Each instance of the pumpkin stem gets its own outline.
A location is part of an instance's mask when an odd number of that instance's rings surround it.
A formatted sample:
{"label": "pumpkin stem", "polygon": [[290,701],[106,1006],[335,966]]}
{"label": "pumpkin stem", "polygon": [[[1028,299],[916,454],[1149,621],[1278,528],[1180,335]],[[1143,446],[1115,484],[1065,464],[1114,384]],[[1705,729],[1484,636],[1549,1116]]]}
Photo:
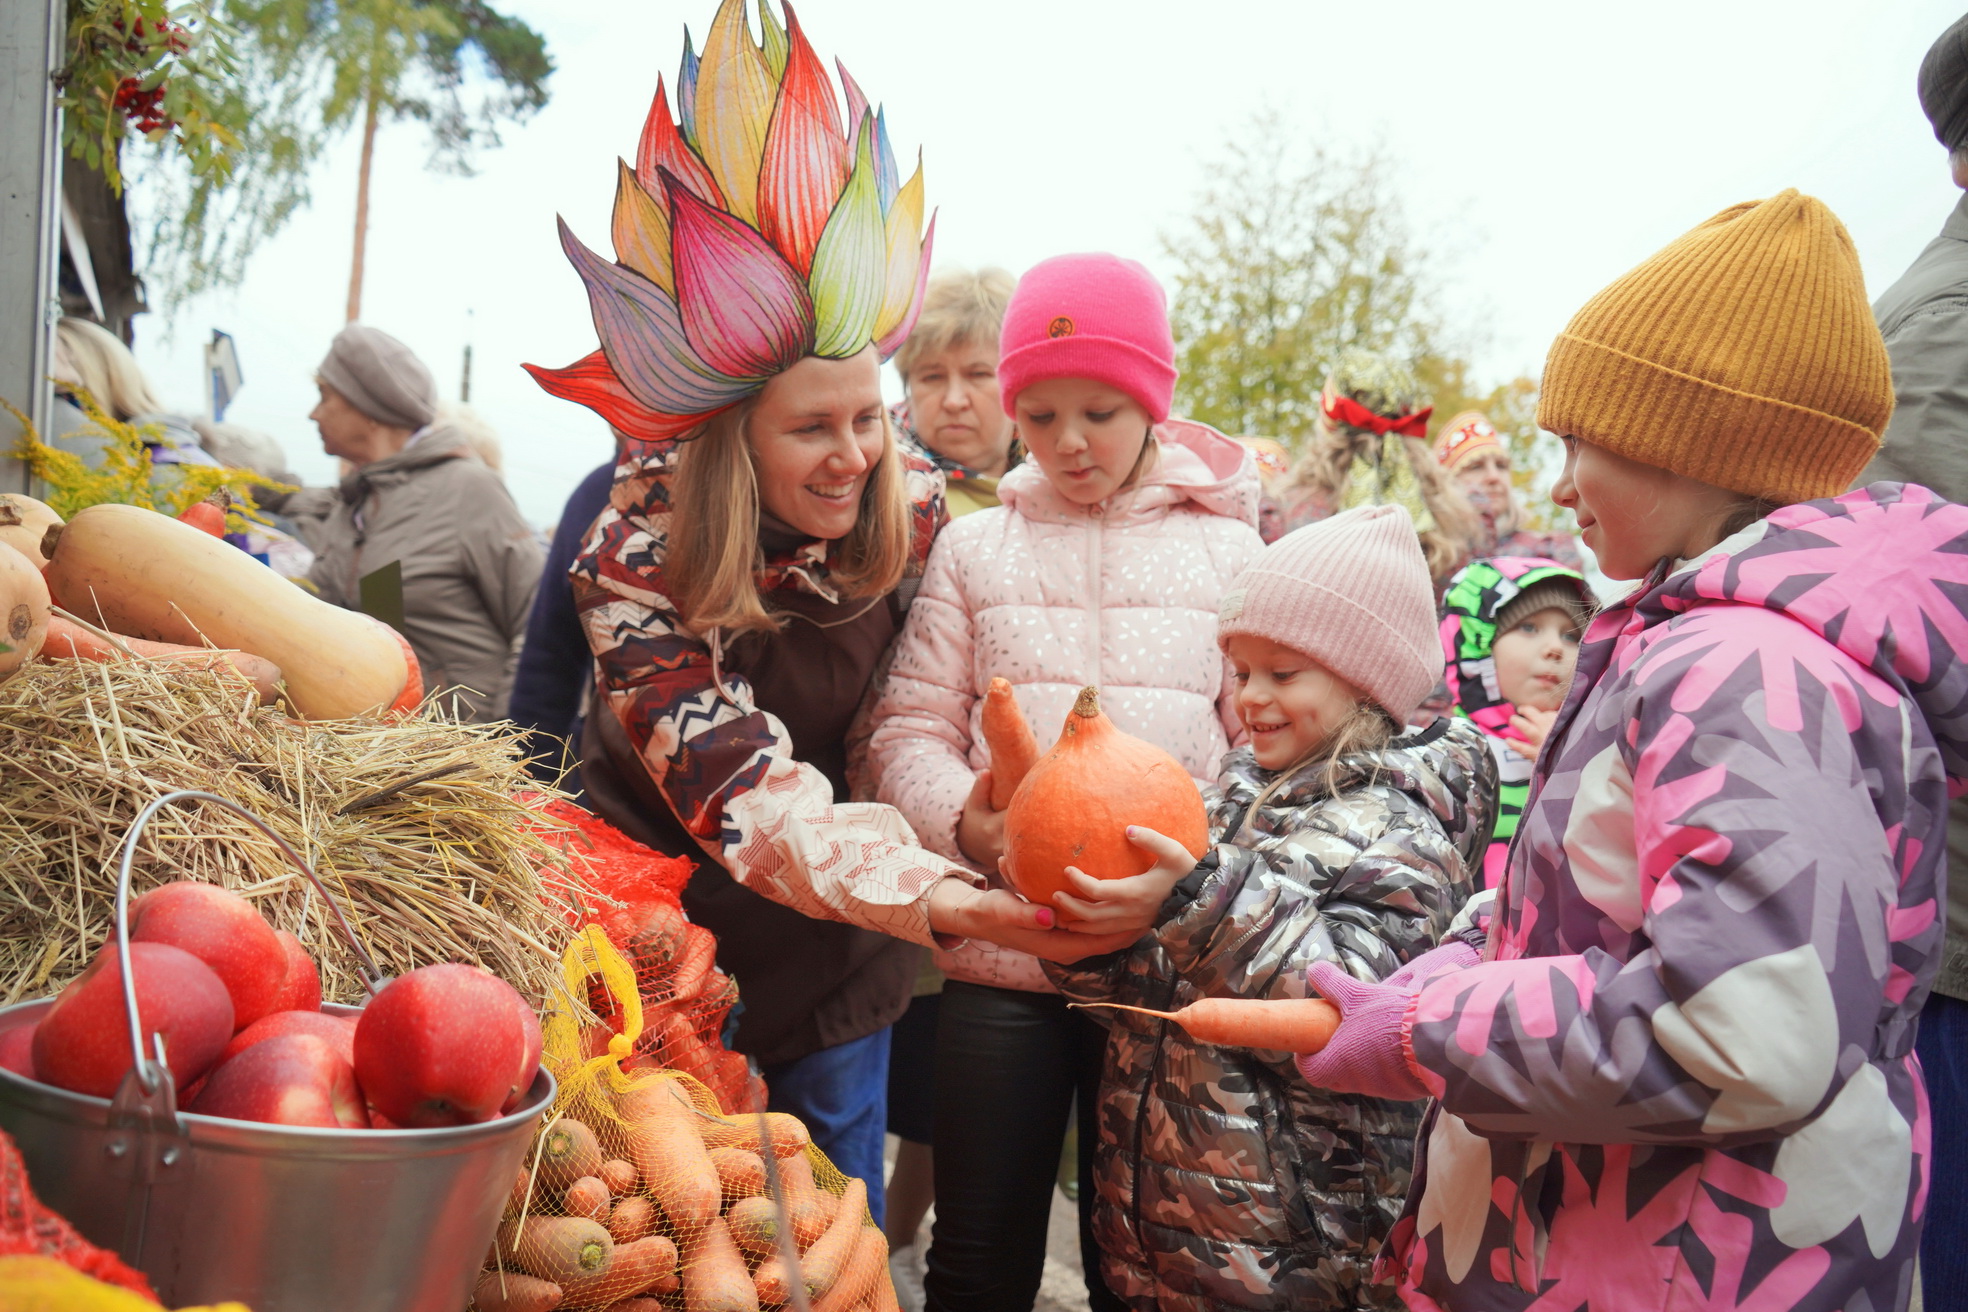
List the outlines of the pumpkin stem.
{"label": "pumpkin stem", "polygon": [[39,548],[42,556],[51,562],[64,527],[64,524],[55,524],[48,527],[44,534]]}
{"label": "pumpkin stem", "polygon": [[1074,715],[1081,718],[1092,719],[1100,714],[1099,694],[1097,686],[1086,686],[1079,693],[1073,711]]}

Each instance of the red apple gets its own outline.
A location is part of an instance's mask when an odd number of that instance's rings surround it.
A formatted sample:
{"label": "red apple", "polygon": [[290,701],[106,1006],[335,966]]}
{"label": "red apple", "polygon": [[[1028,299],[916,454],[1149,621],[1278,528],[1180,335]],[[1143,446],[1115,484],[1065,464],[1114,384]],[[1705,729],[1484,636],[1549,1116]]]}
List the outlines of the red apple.
{"label": "red apple", "polygon": [[286,930],[275,930],[276,936],[280,941],[287,957],[287,970],[272,1012],[297,1011],[319,1011],[322,1002],[319,970],[297,937]]}
{"label": "red apple", "polygon": [[221,1064],[257,1043],[294,1034],[310,1035],[327,1041],[341,1058],[353,1066],[354,1019],[330,1015],[315,1011],[298,1010],[276,1012],[262,1018],[238,1032],[224,1050],[219,1059]]}
{"label": "red apple", "polygon": [[37,1025],[18,1025],[0,1033],[0,1067],[12,1071],[29,1079],[37,1079],[33,1062],[32,1048]]}
{"label": "red apple", "polygon": [[330,1128],[368,1128],[368,1119],[352,1068],[326,1039],[306,1034],[290,1034],[258,1041],[212,1071],[200,1093],[186,1110],[197,1114],[276,1124]]}
{"label": "red apple", "polygon": [[510,1092],[530,1042],[521,1014],[524,1004],[509,985],[476,966],[443,964],[419,968],[392,980],[362,1012],[355,1037],[355,1074],[372,1105],[392,1123],[417,1128],[474,1123],[494,1118]]}
{"label": "red apple", "polygon": [[500,1107],[499,1115],[507,1115],[515,1111],[530,1089],[538,1070],[543,1052],[543,1036],[538,1016],[514,990],[511,998],[518,1011],[526,1043],[516,1077]]}
{"label": "red apple", "polygon": [[[32,1056],[39,1080],[79,1093],[110,1098],[131,1066],[130,1037],[118,953],[112,941],[99,952],[88,968],[63,990],[36,1029]],[[129,945],[145,1048],[154,1051],[154,1034],[163,1035],[167,1062],[180,1089],[211,1068],[233,1033],[233,1006],[224,984],[210,967],[187,951],[163,943],[142,942]]]}
{"label": "red apple", "polygon": [[243,1027],[276,1009],[289,968],[286,950],[273,930],[248,901],[216,885],[181,880],[152,890],[139,897],[130,910],[130,937],[133,942],[165,943],[193,954],[219,975],[232,999],[236,1026]]}

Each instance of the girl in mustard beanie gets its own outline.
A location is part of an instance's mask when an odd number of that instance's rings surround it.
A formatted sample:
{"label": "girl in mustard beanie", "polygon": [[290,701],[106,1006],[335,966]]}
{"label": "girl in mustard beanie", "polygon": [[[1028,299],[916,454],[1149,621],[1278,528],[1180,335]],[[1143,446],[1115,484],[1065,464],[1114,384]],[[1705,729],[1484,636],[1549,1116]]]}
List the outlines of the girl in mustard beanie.
{"label": "girl in mustard beanie", "polygon": [[1433,1097],[1413,1194],[1383,1261],[1413,1308],[1906,1308],[1927,1194],[1931,1127],[1914,1045],[1916,1019],[1940,961],[1947,797],[1968,779],[1968,512],[1913,484],[1844,490],[1876,449],[1894,397],[1850,237],[1824,204],[1794,192],[1724,210],[1609,286],[1578,313],[1550,350],[1539,419],[1569,450],[1553,499],[1572,510],[1606,574],[1637,586],[1587,628],[1573,685],[1544,744],[1491,914],[1397,979],[1370,984],[1317,964],[1311,982],[1345,1013],[1333,1041],[1298,1064],[1312,1085],[1386,1097]]}
{"label": "girl in mustard beanie", "polygon": [[[1466,720],[1437,719],[1421,732],[1401,728],[1442,675],[1431,581],[1412,518],[1398,505],[1351,509],[1282,537],[1236,580],[1222,606],[1215,633],[1236,674],[1236,709],[1250,741],[1224,759],[1210,810],[1213,846],[1198,863],[1180,844],[1138,828],[1131,838],[1163,859],[1138,881],[1154,928],[1128,951],[1046,969],[1071,1001],[1170,1010],[1208,997],[1307,998],[1306,965],[1329,960],[1360,979],[1379,980],[1435,947],[1474,884],[1492,828],[1496,771],[1479,729]],[[1299,1082],[1289,1055],[1207,1045],[1155,1018],[1102,1008],[1087,1012],[1110,1027],[1101,1084],[1095,1225],[1108,1284],[1138,1309],[1398,1309],[1395,1290],[1373,1280],[1373,1259],[1400,1214],[1422,1104],[1326,1093]],[[1088,901],[1061,897],[1062,907],[1089,921],[1117,913],[1090,900],[1114,896],[1082,874],[1070,876]]]}

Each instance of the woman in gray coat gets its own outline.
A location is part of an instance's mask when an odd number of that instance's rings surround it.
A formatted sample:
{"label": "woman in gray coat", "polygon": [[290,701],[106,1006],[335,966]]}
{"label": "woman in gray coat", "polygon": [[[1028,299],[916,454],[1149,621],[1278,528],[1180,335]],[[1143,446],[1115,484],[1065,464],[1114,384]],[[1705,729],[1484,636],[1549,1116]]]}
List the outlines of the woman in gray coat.
{"label": "woman in gray coat", "polygon": [[[499,476],[475,455],[463,431],[436,419],[436,387],[428,370],[405,344],[376,329],[353,324],[340,331],[316,374],[321,400],[312,413],[326,451],[350,466],[310,542],[318,557],[308,577],[326,600],[395,621],[388,573],[391,564],[400,567],[401,628],[418,658],[427,690],[440,691],[466,720],[481,722],[504,718],[516,655],[542,566],[542,550]],[[367,599],[362,581],[372,576]]]}

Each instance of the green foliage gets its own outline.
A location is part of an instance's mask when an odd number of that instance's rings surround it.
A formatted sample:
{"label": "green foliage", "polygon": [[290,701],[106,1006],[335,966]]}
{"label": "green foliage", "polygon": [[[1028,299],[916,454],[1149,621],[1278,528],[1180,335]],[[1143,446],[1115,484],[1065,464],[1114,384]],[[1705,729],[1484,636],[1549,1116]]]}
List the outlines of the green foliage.
{"label": "green foliage", "polygon": [[[309,177],[328,141],[360,120],[373,94],[380,118],[421,120],[430,127],[433,167],[468,175],[474,152],[498,145],[497,121],[523,119],[544,105],[553,65],[539,32],[474,0],[206,0],[205,7],[222,6],[208,26],[225,36],[225,66],[200,85],[211,119],[232,134],[227,169],[206,168],[188,151],[157,151],[147,158],[140,189],[145,220],[143,262],[159,303],[167,309],[200,291],[239,283],[251,254],[310,200]],[[73,0],[75,4],[163,5],[166,0]]]}
{"label": "green foliage", "polygon": [[62,117],[62,144],[67,153],[104,174],[114,192],[122,192],[121,147],[130,139],[171,147],[194,175],[223,181],[236,167],[240,123],[230,111],[222,86],[237,74],[232,31],[206,0],[68,0],[64,63],[54,74]]}
{"label": "green foliage", "polygon": [[48,485],[47,504],[66,520],[89,506],[114,503],[141,506],[175,516],[220,492],[227,493],[229,529],[242,532],[249,522],[268,523],[252,506],[249,490],[258,487],[287,492],[293,489],[251,471],[198,465],[171,465],[174,476],[166,480],[154,465],[145,438],[159,436],[158,425],[138,426],[112,418],[84,391],[75,396],[96,429],[110,439],[101,466],[94,466],[80,456],[45,444],[29,417],[1,397],[0,404],[22,429],[11,454],[27,463],[35,476]]}
{"label": "green foliage", "polygon": [[1177,267],[1172,317],[1181,375],[1176,396],[1184,414],[1232,433],[1275,438],[1296,454],[1313,431],[1325,377],[1343,352],[1357,348],[1409,360],[1433,405],[1436,428],[1467,408],[1483,411],[1509,444],[1529,522],[1547,526],[1555,513],[1546,494],[1563,449],[1535,426],[1536,383],[1523,377],[1491,388],[1480,384],[1437,307],[1438,281],[1400,203],[1386,155],[1373,151],[1350,156],[1305,143],[1275,112],[1264,111],[1231,137],[1182,234],[1163,240]]}

